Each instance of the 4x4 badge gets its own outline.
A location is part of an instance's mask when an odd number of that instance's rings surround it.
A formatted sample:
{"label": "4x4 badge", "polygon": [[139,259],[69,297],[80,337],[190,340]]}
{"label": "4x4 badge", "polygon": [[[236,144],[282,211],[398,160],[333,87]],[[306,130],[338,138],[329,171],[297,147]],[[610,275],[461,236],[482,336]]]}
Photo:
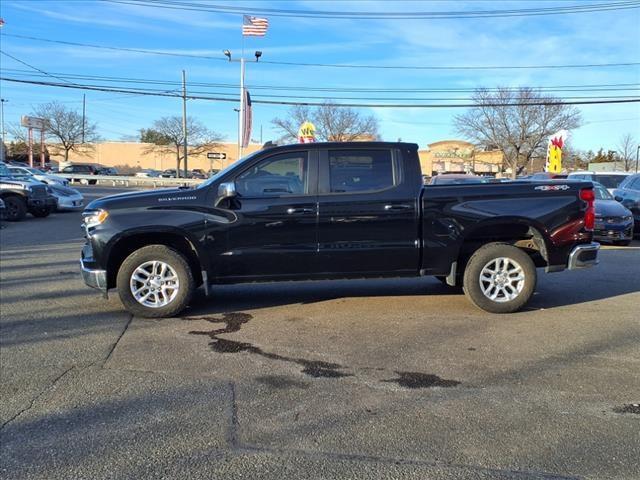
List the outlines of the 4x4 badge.
{"label": "4x4 badge", "polygon": [[550,191],[566,190],[571,189],[569,185],[564,184],[562,185],[543,185],[534,187],[535,190]]}

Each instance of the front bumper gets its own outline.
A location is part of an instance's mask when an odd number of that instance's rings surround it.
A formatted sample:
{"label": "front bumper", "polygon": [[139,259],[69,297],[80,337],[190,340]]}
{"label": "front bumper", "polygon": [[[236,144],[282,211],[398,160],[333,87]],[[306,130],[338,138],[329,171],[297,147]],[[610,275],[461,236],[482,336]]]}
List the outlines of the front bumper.
{"label": "front bumper", "polygon": [[605,226],[601,229],[594,230],[594,239],[598,241],[618,241],[631,240],[633,237],[633,224],[631,223],[621,228],[618,226],[607,228],[609,227]]}
{"label": "front bumper", "polygon": [[81,268],[81,272],[83,280],[87,286],[97,289],[106,294],[107,290],[107,276],[105,270],[96,270],[87,268],[84,263],[82,259],[80,260]]}
{"label": "front bumper", "polygon": [[599,263],[598,256],[598,252],[600,247],[600,243],[593,242],[588,244],[581,244],[574,247],[569,255],[568,270],[592,267]]}
{"label": "front bumper", "polygon": [[51,195],[46,197],[34,198],[29,197],[27,200],[27,205],[29,209],[46,207],[49,208],[55,208],[57,205],[57,199]]}
{"label": "front bumper", "polygon": [[58,210],[79,210],[83,209],[84,205],[84,201],[83,197],[79,196],[74,196],[70,197],[58,197]]}

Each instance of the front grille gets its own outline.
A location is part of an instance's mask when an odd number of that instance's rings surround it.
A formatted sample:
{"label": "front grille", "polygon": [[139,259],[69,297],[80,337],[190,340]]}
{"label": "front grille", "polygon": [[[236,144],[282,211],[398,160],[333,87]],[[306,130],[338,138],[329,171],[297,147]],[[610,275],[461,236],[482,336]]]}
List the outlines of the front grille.
{"label": "front grille", "polygon": [[35,186],[31,186],[31,194],[33,198],[43,198],[47,196],[47,187],[43,185],[33,185]]}

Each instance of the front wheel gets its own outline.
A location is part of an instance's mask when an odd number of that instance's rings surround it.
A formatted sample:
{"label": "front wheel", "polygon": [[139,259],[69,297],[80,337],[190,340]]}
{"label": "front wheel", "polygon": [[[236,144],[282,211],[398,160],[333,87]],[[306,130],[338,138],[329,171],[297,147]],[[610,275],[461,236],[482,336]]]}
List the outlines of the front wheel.
{"label": "front wheel", "polygon": [[34,217],[39,218],[44,218],[49,216],[52,211],[52,207],[36,207],[29,210],[29,214],[30,212]]}
{"label": "front wheel", "polygon": [[12,221],[19,221],[25,218],[27,211],[27,206],[26,202],[23,198],[16,195],[12,195],[4,198],[5,208],[5,212],[4,214],[7,220]]}
{"label": "front wheel", "polygon": [[477,306],[486,311],[494,313],[511,313],[519,310],[527,303],[535,290],[536,282],[536,273],[535,264],[525,252],[518,248],[507,244],[492,243],[479,248],[471,257],[464,272],[463,289],[468,298]]}
{"label": "front wheel", "polygon": [[188,306],[195,288],[195,284],[192,272],[188,262],[184,255],[172,248],[162,245],[150,245],[135,251],[124,260],[118,272],[117,279],[117,289],[122,302],[129,312],[135,315],[148,318],[163,317],[171,317],[178,314]]}

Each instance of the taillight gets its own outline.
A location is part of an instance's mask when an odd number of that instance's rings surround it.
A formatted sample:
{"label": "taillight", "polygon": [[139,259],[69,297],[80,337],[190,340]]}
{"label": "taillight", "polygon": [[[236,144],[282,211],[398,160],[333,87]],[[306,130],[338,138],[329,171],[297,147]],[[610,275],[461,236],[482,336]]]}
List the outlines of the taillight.
{"label": "taillight", "polygon": [[593,230],[595,223],[595,209],[594,205],[595,197],[594,190],[590,188],[580,189],[580,199],[587,203],[587,208],[584,215],[584,228],[588,230]]}

